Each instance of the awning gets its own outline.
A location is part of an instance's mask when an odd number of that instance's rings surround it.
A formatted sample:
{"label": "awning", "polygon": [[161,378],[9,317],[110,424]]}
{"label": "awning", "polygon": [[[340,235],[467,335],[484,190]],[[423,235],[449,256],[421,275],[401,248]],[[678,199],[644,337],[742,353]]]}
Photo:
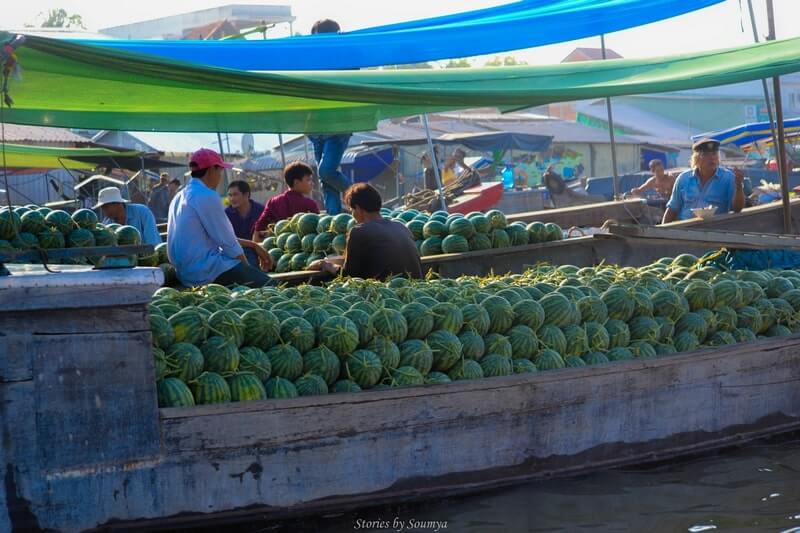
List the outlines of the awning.
{"label": "awning", "polygon": [[131,40],[84,40],[79,42],[99,47],[108,47],[203,65],[246,70],[326,70],[413,63],[434,60],[476,56],[505,51],[523,49],[609,33],[673,17],[719,3],[724,0],[524,0],[486,9],[371,28],[346,33],[300,36],[266,40],[189,41]]}
{"label": "awning", "polygon": [[[722,145],[733,145],[740,147],[752,144],[761,141],[770,141],[772,138],[772,132],[769,121],[754,123],[747,123],[728,129],[704,133],[692,136],[692,142],[705,138],[710,138],[718,141]],[[784,119],[784,129],[787,137],[795,136],[800,134],[800,118]]]}
{"label": "awning", "polygon": [[446,110],[488,106],[509,109],[600,97],[682,90],[765,78],[800,71],[800,38],[769,42],[725,50],[649,59],[594,61],[546,66],[470,69],[256,73],[197,66],[146,57],[125,52],[31,36],[17,54],[25,73],[22,81],[10,80],[15,105],[4,113],[10,123],[121,130],[325,133],[373,130],[380,119]]}
{"label": "awning", "polygon": [[352,178],[353,182],[367,182],[376,178],[389,169],[394,161],[394,155],[392,147],[385,147],[371,148],[363,146],[346,151],[343,157],[341,165],[343,173]]}
{"label": "awning", "polygon": [[123,157],[137,154],[134,152],[122,152],[101,148],[71,148],[51,147],[11,144],[5,144],[6,166],[10,168],[41,168],[52,169],[64,167],[71,169],[93,169],[98,165],[93,162],[94,159],[106,159],[112,157]]}

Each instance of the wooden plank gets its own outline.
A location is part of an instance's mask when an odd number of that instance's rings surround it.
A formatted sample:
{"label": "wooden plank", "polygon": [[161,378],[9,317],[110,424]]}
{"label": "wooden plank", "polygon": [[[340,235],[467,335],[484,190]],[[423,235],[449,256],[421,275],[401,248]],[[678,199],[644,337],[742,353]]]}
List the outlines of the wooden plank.
{"label": "wooden plank", "polygon": [[122,246],[108,246],[65,248],[55,248],[43,250],[0,250],[0,262],[23,261],[40,261],[45,259],[49,260],[89,256],[120,256],[140,254],[147,255],[154,253],[154,245],[124,245]]}
{"label": "wooden plank", "polygon": [[610,225],[608,229],[611,234],[616,235],[655,239],[665,239],[677,241],[690,241],[696,243],[705,243],[716,247],[729,246],[752,249],[787,248],[800,249],[800,237],[792,235],[771,234],[727,231],[706,229],[670,228],[662,226],[655,227],[639,226]]}
{"label": "wooden plank", "polygon": [[[703,220],[695,218],[689,220],[673,222],[662,226],[676,228],[703,228],[738,231],[761,232],[773,234],[783,234],[782,207],[780,201],[744,209],[738,214],[734,213],[719,215]],[[793,234],[800,234],[800,199],[791,199],[790,204],[792,220]]]}

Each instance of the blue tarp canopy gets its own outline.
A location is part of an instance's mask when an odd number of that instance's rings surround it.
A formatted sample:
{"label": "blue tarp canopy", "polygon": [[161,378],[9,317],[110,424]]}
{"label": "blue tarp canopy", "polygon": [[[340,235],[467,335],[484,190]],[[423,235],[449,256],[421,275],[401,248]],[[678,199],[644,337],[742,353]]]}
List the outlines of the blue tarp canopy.
{"label": "blue tarp canopy", "polygon": [[342,159],[341,168],[342,172],[351,178],[354,182],[368,182],[378,177],[390,167],[394,160],[394,150],[390,147],[386,147],[372,148],[362,147],[353,149],[345,153]]}
{"label": "blue tarp canopy", "polygon": [[[451,145],[461,145],[471,150],[478,151],[508,150],[513,149],[534,152],[546,151],[550,146],[553,136],[500,131],[469,133],[450,133],[441,135],[432,139],[434,144]],[[370,146],[385,144],[406,145],[415,145],[428,143],[425,137],[417,138],[393,139],[366,141],[362,144]]]}
{"label": "blue tarp canopy", "polygon": [[[721,145],[734,145],[738,147],[746,146],[759,141],[772,139],[772,132],[769,121],[744,124],[729,129],[704,133],[692,136],[692,142],[705,138],[710,138],[719,141]],[[787,136],[795,136],[800,134],[800,118],[784,119],[784,129]]]}
{"label": "blue tarp canopy", "polygon": [[270,40],[187,41],[155,40],[79,40],[83,43],[149,54],[160,57],[213,66],[245,70],[330,70],[413,63],[435,60],[475,56],[528,48],[610,33],[666,19],[720,3],[725,0],[524,0],[486,9],[342,33],[290,37]]}

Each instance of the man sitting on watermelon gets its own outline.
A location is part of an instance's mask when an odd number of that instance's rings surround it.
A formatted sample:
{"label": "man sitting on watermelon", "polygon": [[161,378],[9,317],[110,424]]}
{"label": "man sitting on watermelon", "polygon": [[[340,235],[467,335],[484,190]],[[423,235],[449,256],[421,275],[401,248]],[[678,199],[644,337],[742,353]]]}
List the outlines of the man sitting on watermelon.
{"label": "man sitting on watermelon", "polygon": [[[175,197],[169,206],[167,251],[170,262],[175,267],[178,280],[185,286],[198,286],[214,282],[223,285],[239,284],[251,287],[259,287],[273,283],[271,279],[263,270],[270,270],[272,261],[267,251],[252,241],[237,238],[224,210],[220,197],[216,190],[222,178],[224,168],[231,168],[216,151],[203,148],[192,154],[189,165],[192,179]],[[259,258],[261,270],[249,265],[242,247],[253,249]]]}
{"label": "man sitting on watermelon", "polygon": [[146,205],[131,203],[127,200],[123,199],[119,189],[113,186],[100,189],[98,196],[98,203],[93,207],[101,210],[104,218],[102,223],[106,224],[115,223],[135,227],[141,235],[143,244],[147,244],[155,246],[163,242],[158,231],[155,218],[151,210]]}
{"label": "man sitting on watermelon", "polygon": [[332,274],[340,273],[345,276],[384,280],[395,275],[405,276],[416,279],[422,279],[422,269],[419,252],[408,228],[400,222],[384,219],[381,214],[382,199],[376,189],[366,183],[359,183],[350,187],[345,193],[344,202],[350,209],[357,224],[348,233],[344,256],[339,258],[330,258],[313,262],[308,266],[309,270],[321,269]]}

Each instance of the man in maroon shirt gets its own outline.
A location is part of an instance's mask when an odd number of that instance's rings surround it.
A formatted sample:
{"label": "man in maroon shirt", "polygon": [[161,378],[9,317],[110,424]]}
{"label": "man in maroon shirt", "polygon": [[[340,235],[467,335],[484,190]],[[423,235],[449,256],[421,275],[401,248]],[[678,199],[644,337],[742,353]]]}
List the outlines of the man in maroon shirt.
{"label": "man in maroon shirt", "polygon": [[300,161],[295,161],[286,166],[284,170],[284,178],[290,189],[283,193],[270,199],[253,227],[253,240],[260,242],[264,237],[265,230],[269,224],[273,224],[281,220],[290,218],[297,213],[304,212],[320,213],[316,202],[306,196],[311,193],[313,185],[313,172],[310,166]]}

